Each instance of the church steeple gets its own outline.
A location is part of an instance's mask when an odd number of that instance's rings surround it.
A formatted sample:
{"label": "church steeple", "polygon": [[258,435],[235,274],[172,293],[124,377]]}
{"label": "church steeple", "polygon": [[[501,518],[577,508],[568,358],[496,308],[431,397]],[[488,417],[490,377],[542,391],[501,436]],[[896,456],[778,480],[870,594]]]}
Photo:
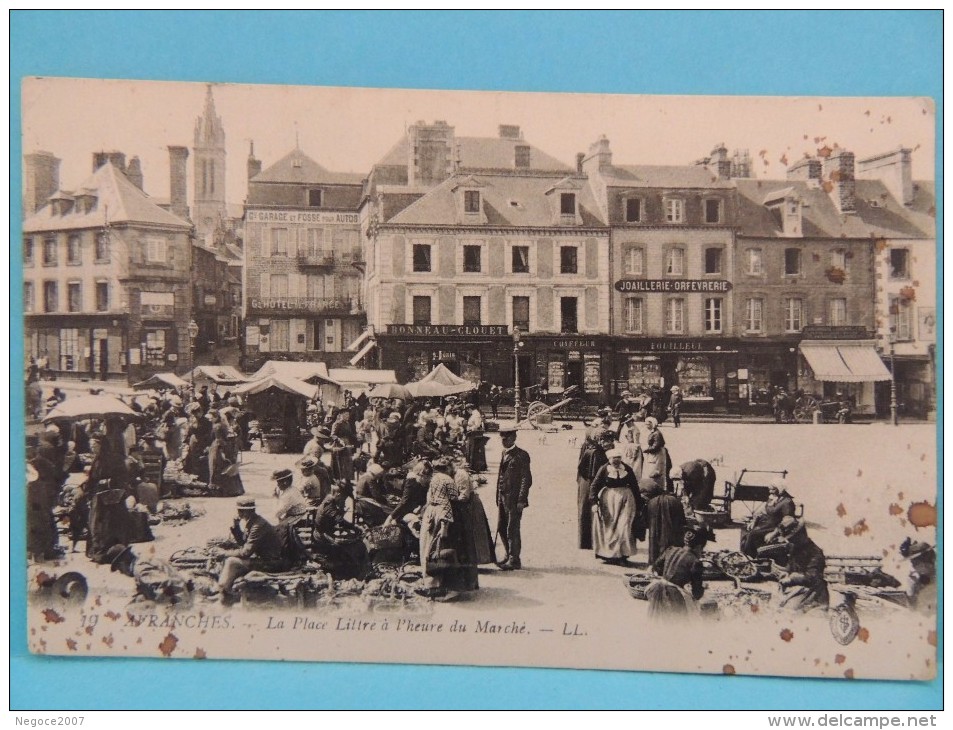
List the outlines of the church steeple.
{"label": "church steeple", "polygon": [[208,83],[202,116],[196,119],[194,134],[194,172],[193,179],[194,191],[193,200],[194,222],[200,238],[206,238],[226,215],[225,196],[225,133],[221,119],[216,112],[212,89],[212,85]]}

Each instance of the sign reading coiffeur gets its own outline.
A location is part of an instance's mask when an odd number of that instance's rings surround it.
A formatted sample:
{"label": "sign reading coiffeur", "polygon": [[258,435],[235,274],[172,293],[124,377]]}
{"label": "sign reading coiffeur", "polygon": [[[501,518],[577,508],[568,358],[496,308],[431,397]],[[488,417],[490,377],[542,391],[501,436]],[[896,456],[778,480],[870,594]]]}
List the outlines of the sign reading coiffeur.
{"label": "sign reading coiffeur", "polygon": [[624,279],[615,282],[615,290],[624,293],[725,293],[731,290],[732,284],[725,280],[645,279]]}

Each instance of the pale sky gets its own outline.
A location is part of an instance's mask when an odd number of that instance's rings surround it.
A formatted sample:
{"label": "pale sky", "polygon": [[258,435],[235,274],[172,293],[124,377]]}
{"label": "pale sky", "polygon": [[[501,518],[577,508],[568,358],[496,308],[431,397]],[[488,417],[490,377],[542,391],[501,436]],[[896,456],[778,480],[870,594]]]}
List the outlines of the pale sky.
{"label": "pale sky", "polygon": [[[374,89],[235,84],[214,84],[212,93],[226,132],[227,202],[240,205],[246,196],[246,161],[252,139],[265,169],[294,148],[296,132],[303,152],[331,171],[365,173],[403,136],[406,126],[418,121],[446,120],[459,136],[496,136],[498,124],[519,124],[527,141],[569,165],[603,133],[610,139],[614,164],[688,164],[708,154],[717,143],[750,151],[756,178],[783,179],[787,163],[835,143],[854,152],[858,159],[903,145],[913,149],[913,179],[934,179],[935,110],[930,99],[890,97],[859,98],[654,96]],[[59,178],[64,189],[76,188],[90,173],[93,151],[118,150],[141,159],[147,193],[160,198],[169,198],[168,145],[192,146],[194,125],[204,106],[205,84],[173,82],[36,78],[24,80],[22,95],[23,153],[46,149],[62,159]],[[189,191],[191,202],[192,170],[190,156]]]}

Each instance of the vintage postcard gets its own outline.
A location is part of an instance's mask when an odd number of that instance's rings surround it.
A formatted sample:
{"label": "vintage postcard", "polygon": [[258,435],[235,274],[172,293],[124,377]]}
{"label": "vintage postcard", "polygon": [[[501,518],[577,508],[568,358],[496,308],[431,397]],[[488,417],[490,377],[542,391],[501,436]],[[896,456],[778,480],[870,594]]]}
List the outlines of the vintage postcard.
{"label": "vintage postcard", "polygon": [[924,98],[683,97],[426,91],[32,78],[22,84],[22,260],[26,458],[26,553],[29,646],[37,654],[528,666],[869,679],[932,679],[937,663],[937,460],[935,108]]}

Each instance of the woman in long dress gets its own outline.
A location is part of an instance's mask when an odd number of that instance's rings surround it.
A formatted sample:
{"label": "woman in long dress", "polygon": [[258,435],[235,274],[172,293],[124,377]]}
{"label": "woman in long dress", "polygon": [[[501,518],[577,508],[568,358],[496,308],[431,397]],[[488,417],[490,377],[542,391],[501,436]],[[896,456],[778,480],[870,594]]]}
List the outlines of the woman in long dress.
{"label": "woman in long dress", "polygon": [[424,574],[435,578],[438,588],[450,591],[463,589],[466,582],[466,569],[459,560],[465,552],[462,548],[462,529],[459,521],[455,520],[452,502],[459,497],[458,486],[449,474],[450,460],[442,457],[433,463],[434,471],[427,494],[427,502],[422,515],[420,535],[420,561]]}
{"label": "woman in long dress", "polygon": [[709,527],[699,526],[684,533],[684,545],[680,547],[670,547],[653,563],[653,569],[659,577],[647,587],[646,594],[649,604],[649,617],[656,618],[688,617],[695,609],[696,602],[704,594],[703,573],[703,566],[700,560],[705,544],[714,536]]}
{"label": "woman in long dress", "polygon": [[607,452],[608,463],[599,469],[590,486],[589,496],[592,507],[592,540],[596,556],[608,562],[623,564],[627,558],[634,555],[637,549],[634,528],[639,509],[639,493],[637,480],[631,468],[623,462],[623,450],[616,448]]}
{"label": "woman in long dress", "polygon": [[229,448],[226,441],[227,435],[227,428],[218,428],[215,432],[215,436],[208,450],[208,470],[210,475],[208,485],[210,489],[214,489],[223,496],[230,497],[240,496],[244,494],[244,489],[236,462],[228,457]]}
{"label": "woman in long dress", "polygon": [[658,420],[651,416],[645,419],[645,424],[648,430],[645,445],[642,449],[643,462],[642,469],[639,479],[647,478],[656,482],[660,488],[665,489],[669,487],[669,472],[671,468],[671,460],[665,445],[665,439],[658,427]]}
{"label": "woman in long dress", "polygon": [[[465,530],[464,543],[474,566],[480,565],[495,564],[496,560],[491,532],[483,503],[475,489],[474,478],[468,469],[464,458],[458,457],[454,462],[454,480],[457,486],[459,495],[457,502],[453,503],[455,514],[458,505],[467,518],[463,522]],[[474,587],[476,587],[474,572]]]}
{"label": "woman in long dress", "polygon": [[643,462],[640,431],[634,415],[627,415],[620,425],[618,434],[619,446],[623,452],[623,462],[629,466],[637,477],[642,473],[642,466]]}
{"label": "woman in long dress", "polygon": [[488,471],[485,450],[486,439],[484,435],[484,421],[480,409],[474,406],[470,412],[466,427],[466,456],[470,469],[477,473]]}

